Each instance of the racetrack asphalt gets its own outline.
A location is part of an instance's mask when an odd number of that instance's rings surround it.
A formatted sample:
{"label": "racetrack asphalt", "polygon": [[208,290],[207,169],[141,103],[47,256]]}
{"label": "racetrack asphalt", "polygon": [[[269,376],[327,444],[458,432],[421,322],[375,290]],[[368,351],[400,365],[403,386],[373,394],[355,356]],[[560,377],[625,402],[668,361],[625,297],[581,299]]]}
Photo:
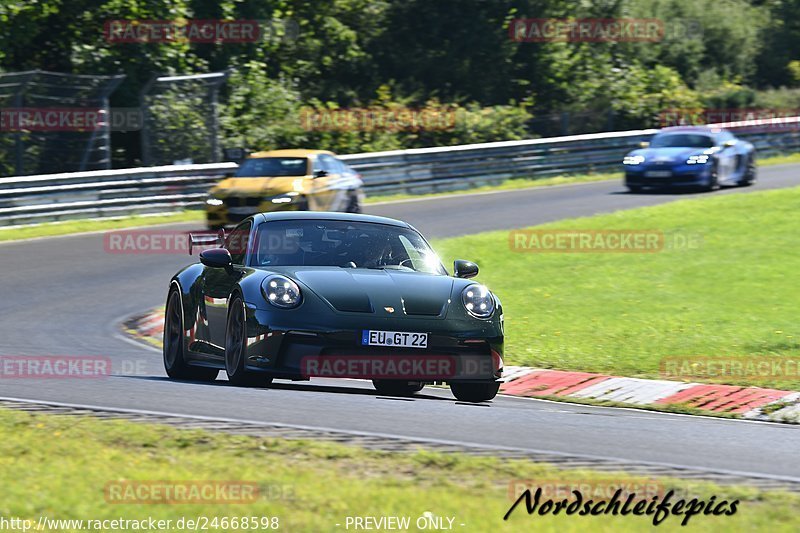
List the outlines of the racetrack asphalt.
{"label": "racetrack asphalt", "polygon": [[[800,482],[800,427],[784,425],[565,404],[501,396],[488,404],[472,405],[455,402],[447,390],[428,388],[412,400],[378,397],[366,382],[317,380],[307,383],[278,382],[270,389],[236,389],[221,379],[214,384],[168,382],[158,352],[125,338],[118,327],[123,318],[163,303],[170,277],[193,259],[183,255],[139,255],[106,253],[102,233],[0,244],[2,297],[0,301],[0,356],[44,355],[105,356],[112,358],[116,376],[94,379],[0,379],[0,396],[48,401],[298,425],[332,429],[607,458],[789,478]],[[740,193],[800,185],[800,165],[761,168],[761,180],[754,187],[693,194],[627,194],[619,182],[601,182],[369,205],[367,212],[407,220],[429,237],[447,237],[491,230],[524,227],[550,221],[667,202],[675,199]],[[185,225],[159,229],[190,229]]]}

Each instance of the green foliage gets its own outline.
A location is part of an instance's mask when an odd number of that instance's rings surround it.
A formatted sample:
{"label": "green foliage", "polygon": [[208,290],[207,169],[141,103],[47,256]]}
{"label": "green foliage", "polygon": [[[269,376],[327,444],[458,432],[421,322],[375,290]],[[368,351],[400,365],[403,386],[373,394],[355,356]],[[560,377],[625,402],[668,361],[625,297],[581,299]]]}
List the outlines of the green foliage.
{"label": "green foliage", "polygon": [[[531,117],[570,112],[587,132],[605,128],[613,116],[615,128],[652,126],[665,109],[692,107],[746,107],[766,101],[795,102],[791,94],[769,88],[800,86],[800,6],[797,2],[732,0],[627,0],[594,2],[571,0],[411,0],[399,2],[384,0],[7,0],[0,3],[0,72],[41,69],[80,74],[126,74],[126,79],[112,97],[112,106],[137,107],[140,89],[156,74],[185,74],[234,69],[221,99],[222,144],[258,147],[317,145],[343,152],[353,152],[534,137]],[[662,20],[666,34],[658,42],[514,42],[508,38],[508,24],[514,18],[654,18]],[[265,31],[258,42],[211,44],[181,42],[115,43],[108,41],[104,26],[112,20],[169,20],[174,19],[257,19]],[[308,131],[302,127],[300,113],[305,106],[315,109],[378,107],[382,109],[439,107],[456,111],[459,118],[451,129],[430,131]],[[118,146],[114,157],[130,161],[139,157],[135,135],[114,137],[129,153],[122,156]],[[174,124],[197,131],[205,127],[203,121],[189,120],[188,102],[182,102],[183,110],[176,109]],[[164,147],[192,158],[199,144],[183,142]],[[3,150],[0,165],[7,166],[8,154]]]}
{"label": "green foliage", "polygon": [[[315,99],[303,105],[299,92],[288,86],[287,82],[268,79],[263,64],[249,63],[245,69],[234,74],[230,82],[232,89],[221,120],[226,145],[247,147],[253,149],[271,149],[295,146],[320,147],[342,153],[391,150],[415,147],[475,143],[528,137],[527,123],[532,117],[526,104],[511,103],[507,105],[484,107],[474,102],[466,105],[444,104],[433,98],[420,106],[413,105],[409,99],[399,100],[394,98],[389,86],[381,86],[371,101],[364,107],[342,107],[332,101],[324,102]],[[356,121],[350,125],[336,128],[332,119],[316,121],[325,127],[315,127],[309,116],[330,117],[333,112],[373,111],[377,115],[393,117],[421,111],[442,119],[433,127],[390,127],[377,121]]]}

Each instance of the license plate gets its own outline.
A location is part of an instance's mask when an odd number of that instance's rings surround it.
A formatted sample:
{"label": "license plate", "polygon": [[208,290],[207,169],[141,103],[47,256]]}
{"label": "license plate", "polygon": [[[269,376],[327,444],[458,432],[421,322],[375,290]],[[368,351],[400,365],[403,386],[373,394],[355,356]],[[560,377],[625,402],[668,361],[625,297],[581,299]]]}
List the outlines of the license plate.
{"label": "license plate", "polygon": [[428,333],[418,333],[387,331],[367,330],[362,331],[362,345],[369,346],[382,346],[412,348],[426,348],[428,341]]}
{"label": "license plate", "polygon": [[646,171],[645,173],[645,177],[660,178],[665,178],[673,176],[671,171]]}

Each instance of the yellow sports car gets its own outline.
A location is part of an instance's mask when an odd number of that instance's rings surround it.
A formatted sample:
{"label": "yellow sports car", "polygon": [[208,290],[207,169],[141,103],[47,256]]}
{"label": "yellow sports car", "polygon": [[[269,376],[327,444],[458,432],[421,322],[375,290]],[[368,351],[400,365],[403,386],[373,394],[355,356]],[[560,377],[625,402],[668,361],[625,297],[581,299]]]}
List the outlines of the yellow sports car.
{"label": "yellow sports car", "polygon": [[256,213],[286,210],[338,211],[360,213],[364,196],[361,176],[331,152],[322,150],[291,149],[259,152],[249,155],[241,164],[233,176],[226,178],[213,187],[206,202],[207,222],[209,228],[216,229],[235,225],[249,216]]}

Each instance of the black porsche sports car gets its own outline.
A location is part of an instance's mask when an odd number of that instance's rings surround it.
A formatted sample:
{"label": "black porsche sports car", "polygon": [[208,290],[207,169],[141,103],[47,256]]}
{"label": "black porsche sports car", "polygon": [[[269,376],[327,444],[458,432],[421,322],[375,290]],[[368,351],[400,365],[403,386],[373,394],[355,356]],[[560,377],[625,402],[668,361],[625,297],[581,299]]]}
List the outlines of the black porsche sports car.
{"label": "black porsche sports car", "polygon": [[[500,300],[485,287],[469,279],[479,274],[477,264],[457,259],[451,277],[422,235],[407,223],[377,216],[322,212],[279,212],[250,216],[225,236],[220,233],[221,247],[202,250],[199,263],[188,266],[172,278],[167,299],[163,350],[165,369],[171,378],[212,381],[223,368],[232,384],[243,386],[266,386],[274,379],[306,380],[312,377],[335,377],[371,379],[379,394],[408,395],[421,390],[425,384],[448,383],[456,399],[473,403],[492,399],[497,393],[503,365],[503,312]],[[208,237],[190,236],[190,247],[211,244]]]}

